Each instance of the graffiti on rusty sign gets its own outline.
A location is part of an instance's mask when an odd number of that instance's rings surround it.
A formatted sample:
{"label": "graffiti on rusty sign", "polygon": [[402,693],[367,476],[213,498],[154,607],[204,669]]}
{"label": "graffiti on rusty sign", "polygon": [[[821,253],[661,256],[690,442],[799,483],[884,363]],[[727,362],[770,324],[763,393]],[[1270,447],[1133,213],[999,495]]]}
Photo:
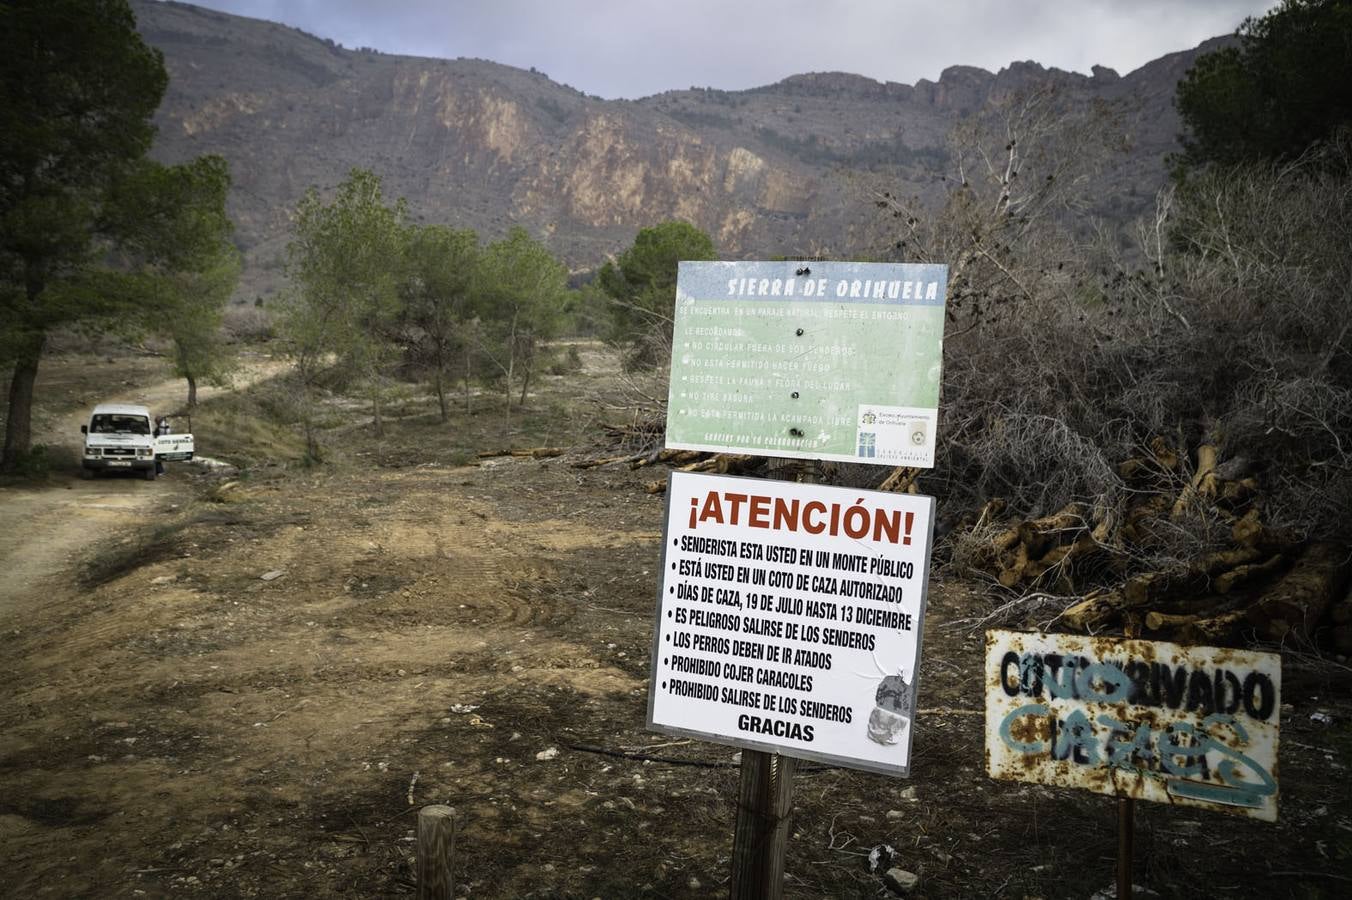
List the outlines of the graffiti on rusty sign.
{"label": "graffiti on rusty sign", "polygon": [[1276,654],[1143,641],[992,630],[986,633],[986,754],[988,774],[994,778],[1082,788],[1112,795],[1215,809],[1274,822],[1277,815],[1277,758],[1280,705],[1280,657]]}

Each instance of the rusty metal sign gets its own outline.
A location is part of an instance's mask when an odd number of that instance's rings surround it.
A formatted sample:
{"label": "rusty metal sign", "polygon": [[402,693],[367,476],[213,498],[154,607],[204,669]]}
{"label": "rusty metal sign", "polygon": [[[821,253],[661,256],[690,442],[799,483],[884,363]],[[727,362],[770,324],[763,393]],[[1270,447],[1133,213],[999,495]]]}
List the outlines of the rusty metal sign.
{"label": "rusty metal sign", "polygon": [[991,630],[986,638],[986,757],[988,774],[994,778],[1080,788],[1122,797],[1208,808],[1268,821],[1277,820],[1280,657],[1276,654],[1145,641]]}

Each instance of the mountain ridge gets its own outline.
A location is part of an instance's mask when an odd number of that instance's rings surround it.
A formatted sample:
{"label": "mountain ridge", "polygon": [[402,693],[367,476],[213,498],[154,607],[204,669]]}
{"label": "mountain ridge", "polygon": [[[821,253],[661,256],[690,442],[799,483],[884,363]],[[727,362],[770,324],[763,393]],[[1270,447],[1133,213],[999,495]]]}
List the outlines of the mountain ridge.
{"label": "mountain ridge", "polygon": [[798,74],[743,92],[702,88],[668,91],[635,100],[602,100],[535,72],[478,59],[445,60],[347,49],[296,28],[173,2],[133,1],[141,33],[165,55],[171,84],[159,112],[155,157],[172,163],[213,151],[229,160],[234,179],[229,205],[246,263],[241,295],[263,295],[281,285],[290,211],[308,187],[330,190],[354,167],[369,168],[384,177],[387,195],[407,197],[413,219],[473,227],[489,240],[521,223],[577,270],[592,268],[627,245],[638,228],[670,218],[683,218],[710,232],[723,256],[732,257],[858,254],[857,233],[868,216],[851,172],[888,172],[901,193],[934,201],[941,193],[951,127],[1012,92],[1050,79],[1072,104],[1128,100],[1139,108],[1131,125],[1134,149],[1114,166],[1099,192],[1110,215],[1139,211],[1164,179],[1163,157],[1176,148],[1173,86],[1203,47],[1168,55],[1121,76],[1099,66],[1088,76],[1017,61],[994,73],[971,66],[950,66],[935,80],[909,85],[840,72]]}

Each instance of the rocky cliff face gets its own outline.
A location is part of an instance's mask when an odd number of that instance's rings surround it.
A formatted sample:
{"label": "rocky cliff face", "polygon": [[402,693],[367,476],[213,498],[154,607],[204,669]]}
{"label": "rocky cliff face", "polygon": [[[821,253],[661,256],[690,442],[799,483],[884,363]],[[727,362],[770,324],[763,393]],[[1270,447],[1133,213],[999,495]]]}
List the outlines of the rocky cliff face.
{"label": "rocky cliff face", "polygon": [[850,172],[887,170],[903,194],[936,197],[947,162],[946,137],[954,125],[1010,92],[1050,77],[1071,104],[1127,100],[1134,147],[1102,177],[1104,208],[1121,215],[1143,205],[1163,178],[1163,156],[1174,148],[1173,87],[1195,54],[1172,54],[1122,78],[1103,68],[1086,77],[1019,62],[996,74],[969,67],[950,67],[937,81],[898,85],[840,73],[805,74],[750,91],[677,90],[638,101],[602,101],[553,82],[543,75],[479,60],[434,60],[347,50],[291,28],[174,3],[134,2],[143,36],[164,52],[172,83],[158,116],[157,156],[171,162],[212,151],[229,159],[235,183],[230,201],[247,264],[244,291],[263,294],[280,284],[290,212],[307,187],[332,188],[356,165],[383,175],[388,195],[407,197],[414,218],[472,227],[489,239],[520,222],[578,270],[590,267],[627,245],[638,228],[670,218],[685,218],[710,232],[725,257],[859,254],[852,232],[867,215]]}

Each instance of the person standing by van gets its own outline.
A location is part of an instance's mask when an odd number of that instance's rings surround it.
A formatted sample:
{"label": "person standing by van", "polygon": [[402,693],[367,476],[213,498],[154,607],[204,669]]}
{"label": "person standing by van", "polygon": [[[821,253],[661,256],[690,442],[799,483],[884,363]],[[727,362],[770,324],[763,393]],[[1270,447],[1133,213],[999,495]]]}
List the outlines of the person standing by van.
{"label": "person standing by van", "polygon": [[[165,436],[172,433],[170,422],[168,418],[163,416],[157,419],[156,426],[154,432],[155,437]],[[157,476],[164,473],[164,465],[160,455],[156,451],[155,462],[155,468]]]}

